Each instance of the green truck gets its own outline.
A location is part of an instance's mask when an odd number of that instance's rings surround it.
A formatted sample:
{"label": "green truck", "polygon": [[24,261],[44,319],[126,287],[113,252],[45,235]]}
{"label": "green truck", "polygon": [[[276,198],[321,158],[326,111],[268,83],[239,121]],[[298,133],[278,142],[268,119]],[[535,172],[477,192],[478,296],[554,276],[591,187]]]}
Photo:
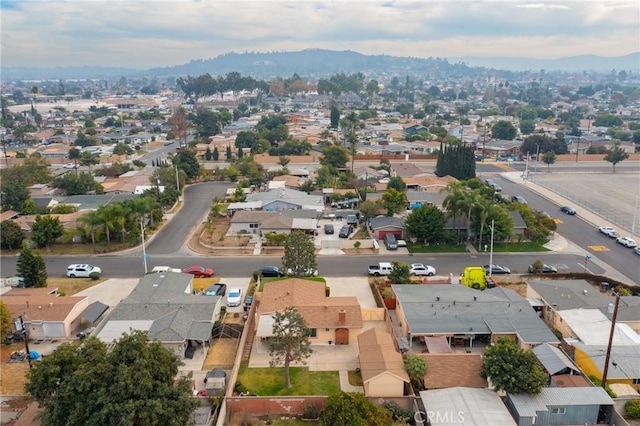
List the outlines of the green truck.
{"label": "green truck", "polygon": [[478,266],[472,267],[466,267],[460,276],[460,284],[469,287],[476,289],[483,290],[487,288],[492,288],[496,286],[496,285],[492,278],[487,276],[486,270],[482,267]]}

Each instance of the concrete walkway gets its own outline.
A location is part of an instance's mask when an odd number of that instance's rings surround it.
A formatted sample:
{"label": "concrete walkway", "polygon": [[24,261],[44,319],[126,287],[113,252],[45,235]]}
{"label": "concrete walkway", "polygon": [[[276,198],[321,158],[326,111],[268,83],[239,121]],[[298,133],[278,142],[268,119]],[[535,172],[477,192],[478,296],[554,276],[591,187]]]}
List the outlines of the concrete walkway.
{"label": "concrete walkway", "polygon": [[348,375],[348,371],[339,371],[340,385],[342,391],[345,392],[364,393],[364,388],[361,386],[354,386],[349,383]]}

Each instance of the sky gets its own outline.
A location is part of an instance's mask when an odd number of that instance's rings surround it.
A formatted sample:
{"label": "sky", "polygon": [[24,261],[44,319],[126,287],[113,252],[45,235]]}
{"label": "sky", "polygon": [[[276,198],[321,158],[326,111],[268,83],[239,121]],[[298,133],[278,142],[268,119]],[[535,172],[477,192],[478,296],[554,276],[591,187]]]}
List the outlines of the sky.
{"label": "sky", "polygon": [[0,0],[0,59],[3,67],[22,66],[32,67],[107,66],[139,68],[179,65],[194,59],[209,59],[225,53],[295,51],[312,48],[355,51],[364,54],[422,57],[506,57],[555,58],[588,54],[618,56],[640,51],[640,1],[599,0],[466,1],[340,0],[311,1],[247,0],[140,0],[132,1],[110,0]]}

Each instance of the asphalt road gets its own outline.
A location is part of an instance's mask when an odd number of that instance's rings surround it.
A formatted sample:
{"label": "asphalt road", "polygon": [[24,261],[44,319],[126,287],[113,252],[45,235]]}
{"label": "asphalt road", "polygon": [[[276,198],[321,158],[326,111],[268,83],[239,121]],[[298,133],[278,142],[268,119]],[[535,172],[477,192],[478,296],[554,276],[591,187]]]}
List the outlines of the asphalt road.
{"label": "asphalt road", "polygon": [[208,182],[189,186],[185,189],[184,196],[184,204],[173,219],[158,232],[147,246],[146,251],[147,255],[152,257],[155,255],[167,255],[180,253],[183,245],[198,225],[203,220],[210,209],[213,198],[226,195],[226,189],[233,186],[233,184],[212,182]]}
{"label": "asphalt road", "polygon": [[[520,195],[524,197],[530,206],[540,211],[544,211],[561,220],[557,228],[558,233],[581,248],[587,251],[631,279],[640,282],[640,261],[639,256],[633,253],[630,249],[626,248],[600,233],[596,226],[587,222],[576,216],[565,215],[559,211],[560,206],[531,190],[524,185],[516,184],[505,178],[496,175],[493,179],[502,187],[503,193],[511,196]],[[605,246],[610,251],[599,251],[595,254],[590,246]],[[584,190],[597,190],[595,187]],[[607,198],[605,193],[602,198]]]}
{"label": "asphalt road", "polygon": [[[406,263],[424,263],[435,267],[439,275],[459,275],[466,266],[481,266],[489,263],[489,253],[462,253],[458,254],[433,254],[381,256],[377,255],[365,256],[318,256],[318,269],[320,274],[331,277],[350,276],[363,276],[367,274],[368,265],[384,261],[398,261]],[[213,268],[217,277],[249,277],[259,266],[270,265],[281,266],[281,258],[276,256],[220,257],[163,255],[150,257],[147,268],[151,270],[154,266],[167,265],[172,267],[183,268],[195,265],[200,265]],[[47,256],[45,259],[49,276],[64,276],[67,266],[72,263],[88,263],[101,267],[105,277],[116,278],[125,278],[138,277],[144,274],[144,270],[142,257],[132,255],[123,257],[114,255],[94,257]],[[559,272],[584,271],[583,256],[550,252],[525,254],[494,254],[493,263],[509,267],[513,273],[526,273],[529,265],[536,259],[542,259],[545,263],[555,266]],[[11,276],[15,274],[15,258],[3,257],[0,261],[3,276]],[[599,274],[605,271],[597,265],[590,264],[586,267],[593,273]]]}

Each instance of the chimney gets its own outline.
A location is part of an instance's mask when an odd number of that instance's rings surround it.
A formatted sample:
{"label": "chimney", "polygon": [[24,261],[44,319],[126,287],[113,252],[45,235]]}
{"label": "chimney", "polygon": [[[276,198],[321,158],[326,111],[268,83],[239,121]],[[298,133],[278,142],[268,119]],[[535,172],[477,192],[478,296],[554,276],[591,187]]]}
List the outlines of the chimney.
{"label": "chimney", "polygon": [[338,315],[338,319],[339,325],[345,325],[346,323],[346,311],[344,310],[340,310]]}

